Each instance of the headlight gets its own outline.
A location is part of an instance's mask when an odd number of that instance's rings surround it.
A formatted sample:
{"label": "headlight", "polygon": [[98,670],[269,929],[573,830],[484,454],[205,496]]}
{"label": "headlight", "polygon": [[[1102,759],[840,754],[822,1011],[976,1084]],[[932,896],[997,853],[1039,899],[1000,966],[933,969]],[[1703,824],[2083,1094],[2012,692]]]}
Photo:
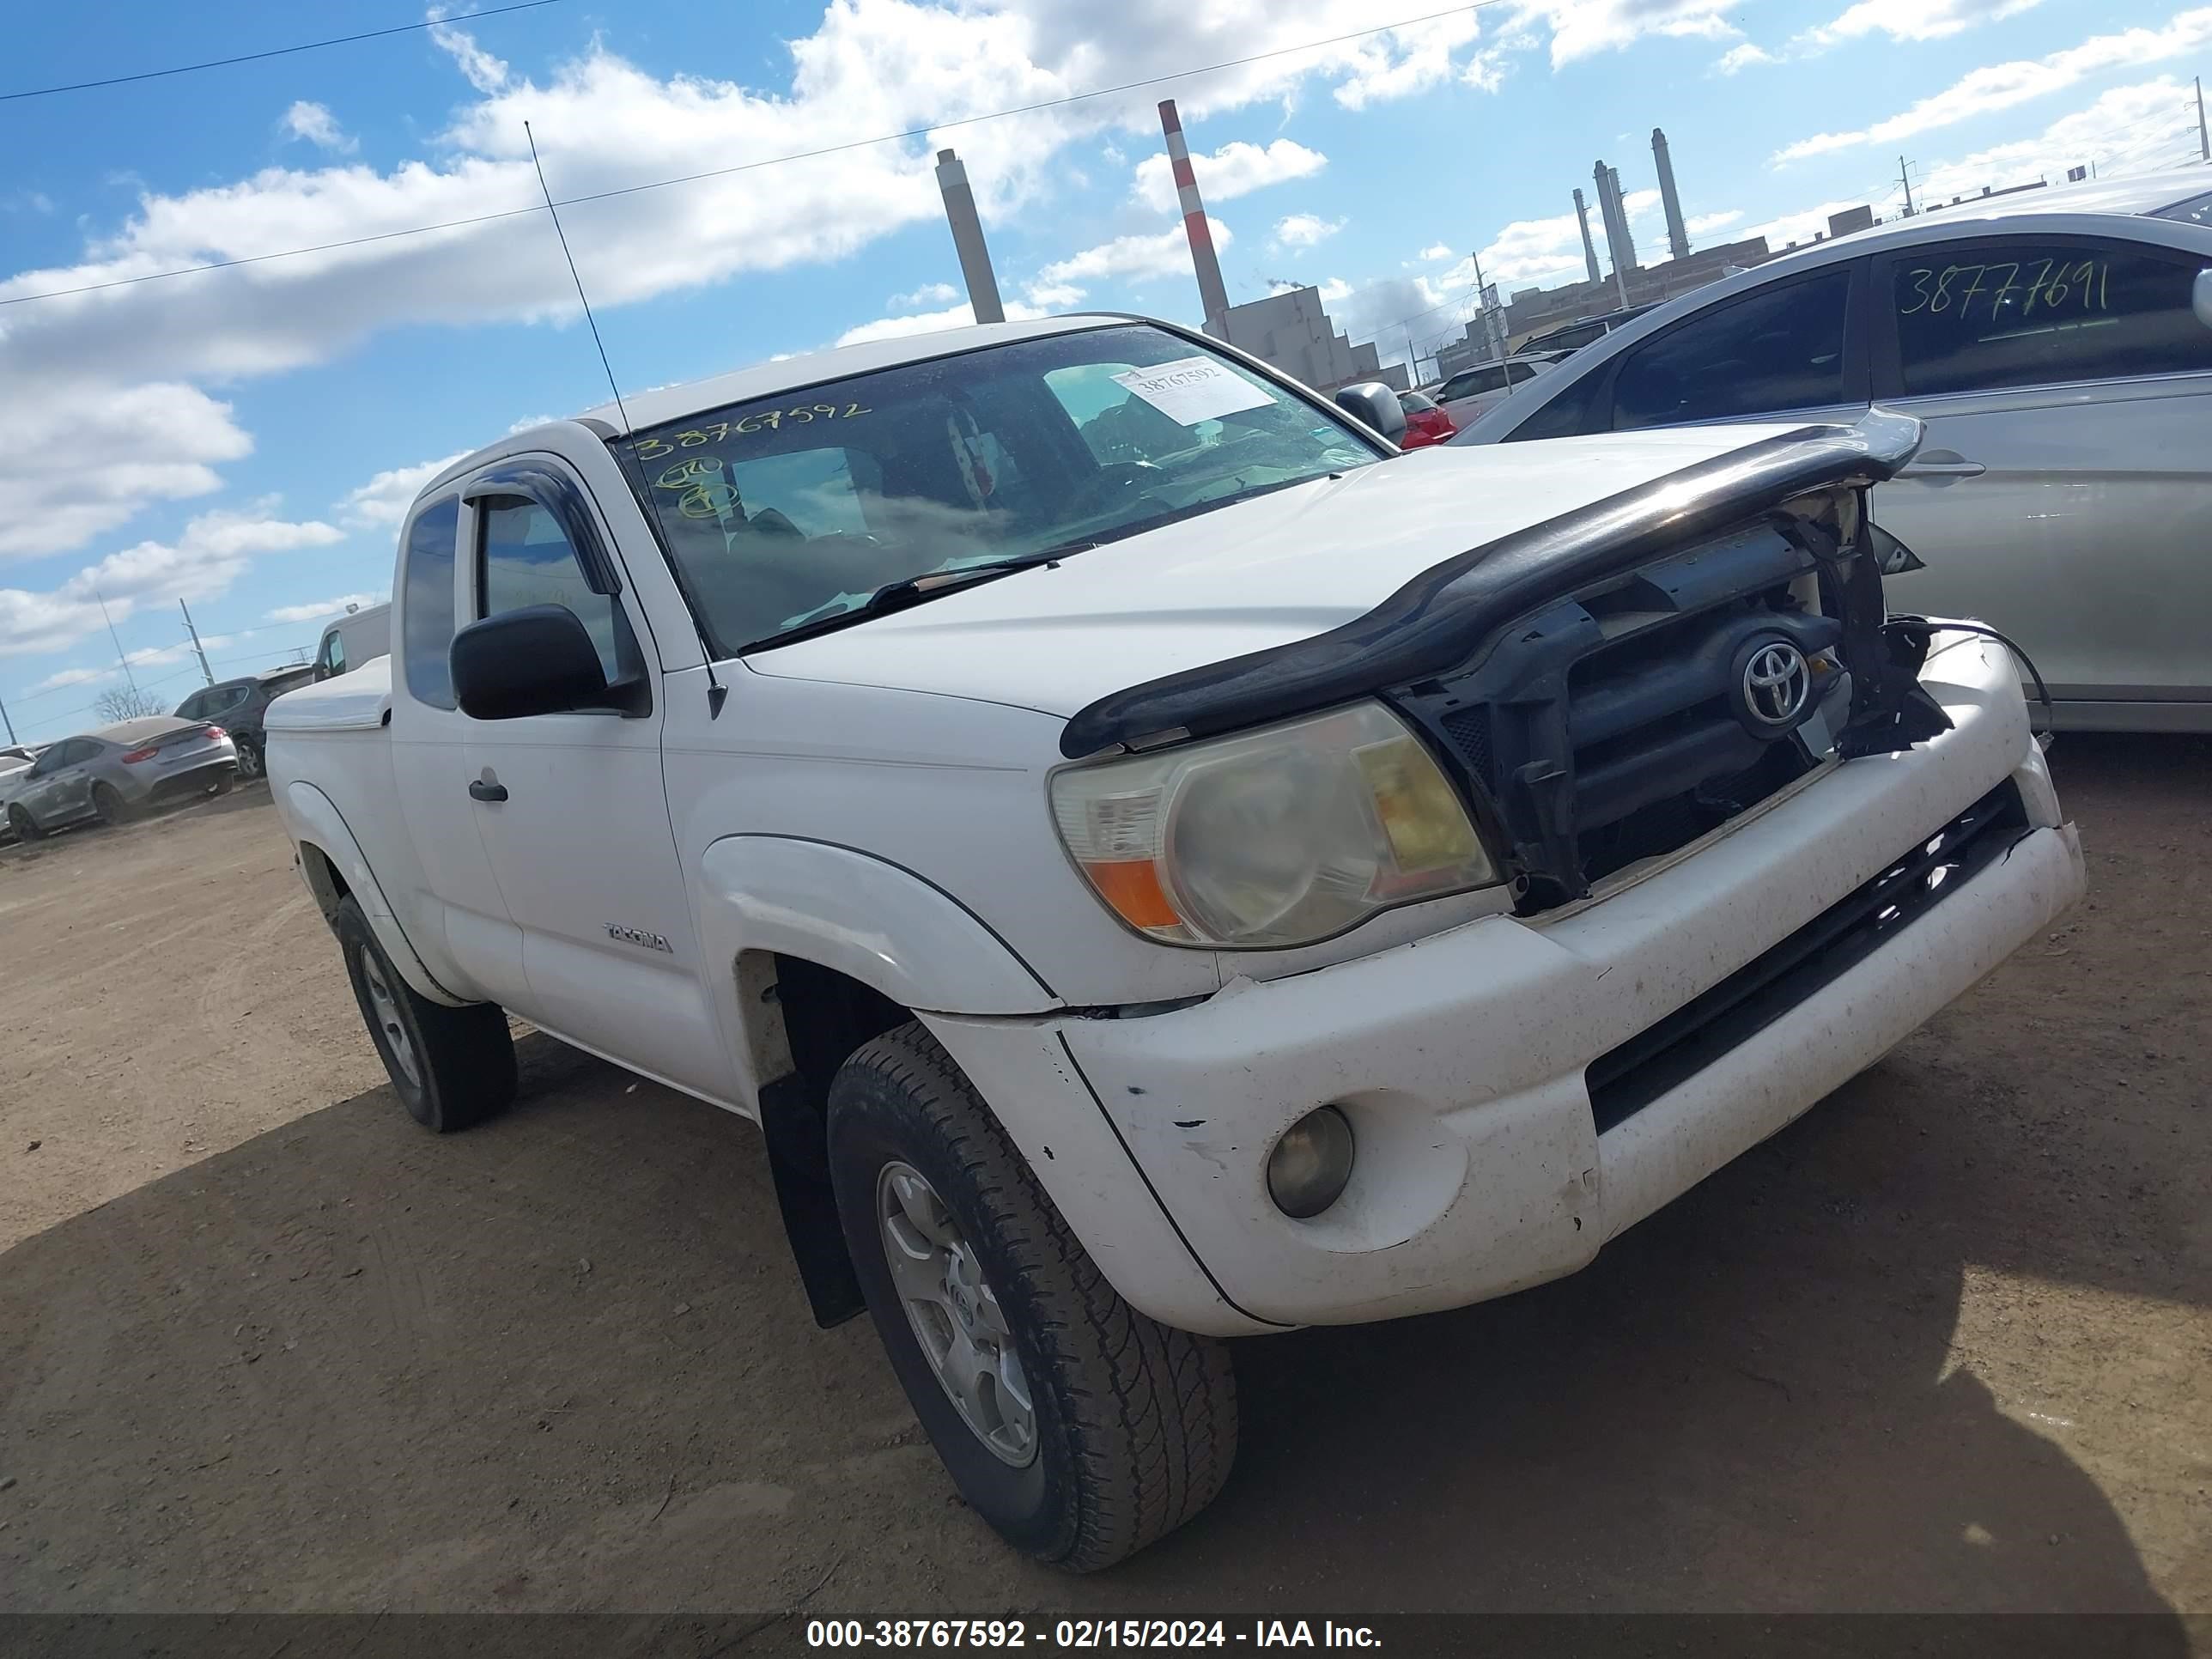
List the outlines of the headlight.
{"label": "headlight", "polygon": [[1500,881],[1459,799],[1422,744],[1383,706],[1371,702],[1184,749],[1064,770],[1052,779],[1052,807],[1063,842],[1101,897],[1129,927],[1160,940],[1211,946],[1284,947],[1332,937],[1382,908]]}

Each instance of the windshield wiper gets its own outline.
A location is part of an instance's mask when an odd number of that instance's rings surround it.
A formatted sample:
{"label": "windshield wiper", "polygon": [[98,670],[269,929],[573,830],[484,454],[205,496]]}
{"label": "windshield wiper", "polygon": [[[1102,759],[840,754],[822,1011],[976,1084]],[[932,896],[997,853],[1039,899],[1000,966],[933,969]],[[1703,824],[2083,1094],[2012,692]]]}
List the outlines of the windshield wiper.
{"label": "windshield wiper", "polygon": [[793,642],[924,603],[934,598],[1023,569],[1055,563],[1064,557],[1097,546],[1095,539],[1082,539],[1059,544],[1036,552],[951,568],[924,572],[881,586],[858,605],[787,628],[740,647],[738,654]]}

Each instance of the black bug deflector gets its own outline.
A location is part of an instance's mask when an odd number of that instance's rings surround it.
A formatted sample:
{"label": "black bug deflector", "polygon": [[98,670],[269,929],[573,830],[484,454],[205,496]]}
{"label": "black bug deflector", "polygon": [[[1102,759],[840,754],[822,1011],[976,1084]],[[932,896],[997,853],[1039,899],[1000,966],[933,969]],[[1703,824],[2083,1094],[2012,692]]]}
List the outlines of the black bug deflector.
{"label": "black bug deflector", "polygon": [[[1922,427],[1915,419],[1875,410],[1851,425],[1814,425],[1772,436],[1456,556],[1418,575],[1364,616],[1322,635],[1156,679],[1103,697],[1076,713],[1060,735],[1062,754],[1075,759],[1116,746],[1225,732],[1314,709],[1463,665],[1503,627],[1553,600],[1705,539],[1755,522],[1792,497],[1838,487],[1864,488],[1893,477],[1918,447]],[[1869,662],[1869,678],[1887,679],[1884,663]]]}
{"label": "black bug deflector", "polygon": [[1367,615],[1327,635],[1140,685],[1092,704],[1068,724],[1061,747],[1072,757],[1117,744],[1135,748],[1228,732],[1364,696],[1381,697],[1425,736],[1523,888],[1524,912],[1583,896],[1606,875],[1695,841],[1827,759],[1903,748],[1946,728],[1948,720],[1917,684],[1927,633],[1888,624],[1863,493],[1909,460],[1920,439],[1917,422],[1875,412],[1852,426],[1813,426],[1766,439],[1444,562],[1407,584]]}

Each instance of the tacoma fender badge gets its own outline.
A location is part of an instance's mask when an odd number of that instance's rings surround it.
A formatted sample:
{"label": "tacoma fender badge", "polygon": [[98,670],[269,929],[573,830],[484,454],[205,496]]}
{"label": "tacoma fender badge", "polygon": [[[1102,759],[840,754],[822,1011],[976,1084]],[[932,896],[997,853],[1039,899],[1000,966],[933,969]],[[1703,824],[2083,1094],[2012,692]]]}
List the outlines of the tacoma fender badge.
{"label": "tacoma fender badge", "polygon": [[665,936],[657,933],[610,923],[605,925],[609,939],[673,955],[673,947]]}

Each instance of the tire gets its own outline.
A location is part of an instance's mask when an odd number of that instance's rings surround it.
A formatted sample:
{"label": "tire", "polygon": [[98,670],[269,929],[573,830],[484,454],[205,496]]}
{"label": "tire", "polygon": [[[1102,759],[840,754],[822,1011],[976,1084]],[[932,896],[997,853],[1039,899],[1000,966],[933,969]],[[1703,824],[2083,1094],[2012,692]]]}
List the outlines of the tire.
{"label": "tire", "polygon": [[341,902],[332,922],[362,1018],[394,1089],[413,1118],[439,1134],[465,1129],[496,1114],[513,1101],[518,1085],[514,1047],[503,1010],[488,1003],[453,1008],[422,999],[395,970],[355,899],[349,895]]}
{"label": "tire", "polygon": [[27,843],[41,840],[46,832],[27,810],[19,805],[11,803],[7,809],[9,824],[19,842]]}
{"label": "tire", "polygon": [[[1109,1566],[1190,1520],[1219,1492],[1233,1462],[1238,1428],[1235,1383],[1223,1342],[1164,1327],[1127,1305],[1064,1223],[993,1115],[950,1057],[917,1022],[865,1043],[840,1069],[829,1092],[828,1152],[841,1222],[867,1303],[893,1369],[963,1498],[1010,1543],[1034,1558],[1079,1573]],[[917,1320],[951,1337],[955,1354],[1012,1353],[1018,1375],[984,1369],[963,1407],[924,1347]],[[918,1245],[902,1262],[907,1291],[947,1269],[960,1287],[943,1302],[909,1301],[893,1274],[894,1232]],[[1030,1395],[1025,1462],[1020,1393]],[[963,1349],[956,1315],[975,1343]]]}
{"label": "tire", "polygon": [[264,775],[264,763],[262,745],[250,737],[240,737],[234,739],[237,759],[236,780],[241,782],[251,781]]}
{"label": "tire", "polygon": [[220,772],[208,786],[204,793],[210,798],[224,796],[232,793],[239,779],[234,772]]}
{"label": "tire", "polygon": [[118,792],[104,781],[94,784],[91,794],[91,800],[94,816],[100,823],[112,826],[127,822],[131,815],[130,809]]}

